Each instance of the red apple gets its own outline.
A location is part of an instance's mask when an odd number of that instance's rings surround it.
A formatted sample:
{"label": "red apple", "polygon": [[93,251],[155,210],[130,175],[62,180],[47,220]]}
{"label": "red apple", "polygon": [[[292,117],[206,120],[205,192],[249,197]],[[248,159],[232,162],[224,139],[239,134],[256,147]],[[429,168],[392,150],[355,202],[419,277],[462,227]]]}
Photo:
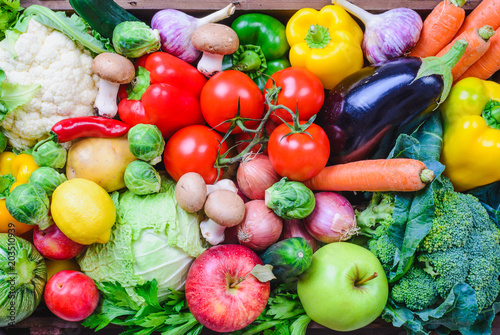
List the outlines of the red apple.
{"label": "red apple", "polygon": [[249,272],[258,264],[263,264],[255,252],[245,246],[234,244],[225,244],[211,247],[203,252],[193,263],[188,271],[185,288],[186,299],[189,309],[198,322],[210,329],[217,332],[230,332],[244,328],[255,320],[263,311],[267,303],[270,292],[270,282],[261,282]]}
{"label": "red apple", "polygon": [[88,276],[81,272],[72,270],[63,270],[53,275],[46,284],[44,294],[44,299],[47,306],[50,311],[63,320],[74,322],[83,320],[92,314],[99,302],[99,292],[93,280]]}
{"label": "red apple", "polygon": [[84,249],[85,245],[80,244],[70,239],[65,235],[61,231],[55,224],[53,224],[44,230],[40,230],[38,226],[35,227],[33,233],[33,242],[37,250],[45,257],[54,260],[67,260],[73,258],[77,255]]}

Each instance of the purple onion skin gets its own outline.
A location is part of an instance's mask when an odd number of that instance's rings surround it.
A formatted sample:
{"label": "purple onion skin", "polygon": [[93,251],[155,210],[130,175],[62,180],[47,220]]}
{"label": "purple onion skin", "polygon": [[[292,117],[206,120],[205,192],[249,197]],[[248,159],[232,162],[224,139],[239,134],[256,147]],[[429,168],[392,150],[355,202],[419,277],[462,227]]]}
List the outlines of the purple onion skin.
{"label": "purple onion skin", "polygon": [[408,8],[396,8],[380,14],[378,14],[374,20],[367,24],[365,31],[362,47],[366,57],[371,64],[376,64],[384,61],[402,56],[410,50],[418,41],[423,24],[421,16],[416,12]]}
{"label": "purple onion skin", "polygon": [[316,239],[324,243],[330,243],[348,240],[358,229],[354,210],[350,202],[343,196],[334,192],[320,192],[315,194],[316,204],[314,210],[310,215],[302,220],[308,232]]}
{"label": "purple onion skin", "polygon": [[152,17],[151,28],[159,30],[162,45],[161,48],[163,51],[173,55],[189,63],[193,62],[200,56],[201,52],[194,47],[191,42],[191,36],[193,32],[197,27],[198,19],[177,10],[171,9],[164,9],[159,11]]}

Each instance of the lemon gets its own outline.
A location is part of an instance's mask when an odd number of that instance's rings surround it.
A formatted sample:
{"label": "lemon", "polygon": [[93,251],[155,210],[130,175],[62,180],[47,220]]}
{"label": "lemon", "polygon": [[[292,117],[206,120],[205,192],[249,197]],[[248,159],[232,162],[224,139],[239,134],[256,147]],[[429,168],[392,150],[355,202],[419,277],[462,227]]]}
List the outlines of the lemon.
{"label": "lemon", "polygon": [[88,245],[95,243],[105,243],[109,241],[111,228],[115,222],[116,216],[116,210],[113,202],[109,194],[103,188],[93,181],[81,178],[75,178],[66,181],[59,185],[53,192],[51,204],[51,211],[54,222],[58,227],[67,237],[76,242],[81,244]]}

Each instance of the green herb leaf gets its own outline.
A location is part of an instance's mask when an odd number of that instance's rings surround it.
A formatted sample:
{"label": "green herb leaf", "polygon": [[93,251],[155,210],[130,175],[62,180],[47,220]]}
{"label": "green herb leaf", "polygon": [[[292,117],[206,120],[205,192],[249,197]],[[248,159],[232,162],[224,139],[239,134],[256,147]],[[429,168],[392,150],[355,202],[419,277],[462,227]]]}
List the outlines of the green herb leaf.
{"label": "green herb leaf", "polygon": [[103,328],[109,324],[119,325],[125,327],[125,331],[121,334],[150,334],[154,332],[161,332],[166,334],[179,335],[185,334],[194,335],[199,334],[203,327],[194,317],[188,309],[183,292],[172,291],[162,306],[158,301],[157,295],[158,287],[156,280],[152,280],[138,286],[133,289],[136,294],[144,299],[144,304],[140,306],[132,300],[126,290],[118,283],[105,282],[97,284],[102,293],[101,303],[94,313],[82,323],[85,327],[96,328],[96,331]]}

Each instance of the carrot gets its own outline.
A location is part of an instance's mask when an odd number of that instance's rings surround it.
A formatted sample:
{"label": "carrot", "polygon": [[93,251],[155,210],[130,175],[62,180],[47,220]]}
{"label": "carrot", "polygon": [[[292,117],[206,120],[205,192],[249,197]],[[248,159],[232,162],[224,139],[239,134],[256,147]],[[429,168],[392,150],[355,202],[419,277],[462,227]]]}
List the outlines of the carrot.
{"label": "carrot", "polygon": [[408,56],[419,57],[423,58],[430,56],[434,56],[442,49],[453,39],[463,23],[465,18],[465,10],[461,7],[465,4],[465,0],[444,0],[437,4],[433,9],[429,15],[425,18],[419,39],[417,43],[412,49]]}
{"label": "carrot", "polygon": [[461,34],[467,30],[471,28],[479,28],[487,25],[491,26],[495,30],[500,27],[500,0],[482,0],[472,11],[469,15],[467,15],[462,26],[457,33],[456,37]]}
{"label": "carrot", "polygon": [[304,182],[307,187],[314,191],[367,191],[374,192],[397,191],[404,192],[417,191],[423,188],[428,183],[434,179],[434,174],[432,170],[427,169],[426,165],[422,162],[414,159],[398,158],[392,159],[384,159],[364,160],[335,165],[326,167],[316,176]]}
{"label": "carrot", "polygon": [[486,53],[462,74],[462,76],[456,81],[469,77],[476,77],[480,79],[485,80],[489,79],[494,73],[500,70],[500,28],[498,28],[495,33],[495,34],[490,40],[490,46]]}
{"label": "carrot", "polygon": [[486,53],[490,45],[489,39],[493,36],[495,32],[491,27],[486,25],[480,28],[470,28],[458,36],[435,56],[440,57],[446,53],[453,45],[458,40],[462,39],[466,40],[468,44],[464,53],[460,59],[455,65],[452,70],[452,73],[454,82],[473,64]]}

